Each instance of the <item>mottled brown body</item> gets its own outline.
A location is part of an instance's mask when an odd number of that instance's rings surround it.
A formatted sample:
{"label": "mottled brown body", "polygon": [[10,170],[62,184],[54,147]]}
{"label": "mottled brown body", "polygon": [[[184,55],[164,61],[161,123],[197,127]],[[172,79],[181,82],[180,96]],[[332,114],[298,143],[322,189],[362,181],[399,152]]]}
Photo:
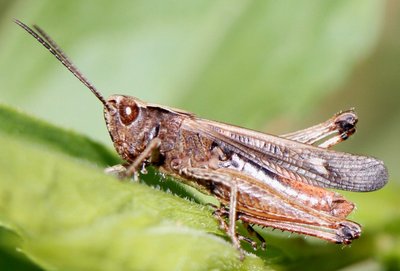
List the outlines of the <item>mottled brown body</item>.
{"label": "mottled brown body", "polygon": [[[156,165],[163,172],[174,176],[204,192],[216,196],[223,206],[231,207],[231,186],[236,186],[238,191],[236,200],[237,218],[248,223],[288,230],[315,236],[337,243],[349,243],[360,235],[361,229],[357,223],[346,220],[346,216],[353,210],[354,204],[349,202],[337,193],[303,182],[309,181],[292,168],[291,179],[283,177],[284,173],[278,174],[261,162],[266,153],[245,152],[246,147],[252,144],[245,134],[240,134],[242,128],[230,126],[237,135],[237,141],[225,137],[226,130],[218,130],[227,125],[200,119],[189,113],[155,105],[150,105],[128,96],[113,96],[107,102],[111,107],[111,112],[119,112],[119,114],[109,114],[110,110],[105,110],[105,118],[116,149],[129,164],[133,164],[139,155],[144,152],[151,141],[159,139],[161,144],[153,150],[158,155],[150,155],[141,162]],[[290,152],[285,155],[292,158],[297,148],[297,156],[310,147],[300,142],[292,142],[292,148],[286,150],[285,144],[281,146],[276,145],[274,151],[269,151],[268,154]],[[354,163],[360,157],[351,155],[324,150],[320,157],[329,157],[329,153],[341,160],[348,160]],[[377,188],[380,184],[359,184],[350,179],[345,184],[353,190],[369,190]],[[128,122],[123,120],[121,108],[134,107],[127,111],[138,113],[130,125],[121,125]],[[354,133],[355,122],[343,131],[338,124],[330,128],[340,135]],[[362,162],[378,168],[381,163],[372,158],[363,158]],[[334,123],[338,117],[349,116],[356,120],[354,113],[350,111],[335,116],[329,123]],[[251,131],[260,136],[258,143],[266,147],[261,141],[272,136]],[[242,140],[249,141],[241,148],[234,144]],[[329,187],[336,187],[337,183],[325,185]],[[312,156],[306,159],[317,159]],[[155,161],[150,157],[158,157]],[[283,137],[277,141],[284,141]],[[321,182],[317,186],[324,186]],[[312,147],[314,153],[316,148]]]}
{"label": "mottled brown body", "polygon": [[[360,192],[376,190],[385,185],[388,178],[387,171],[382,161],[373,158],[328,150],[334,145],[346,139],[355,132],[357,117],[352,110],[338,113],[325,122],[303,130],[280,136],[275,136],[258,132],[235,126],[198,118],[193,114],[164,106],[145,103],[136,98],[122,95],[115,95],[105,100],[92,84],[83,76],[56,44],[38,27],[34,25],[36,32],[21,22],[15,22],[33,36],[82,82],[88,87],[103,104],[106,123],[115,148],[119,154],[126,162],[122,175],[130,177],[140,169],[150,165],[158,167],[160,171],[173,176],[205,193],[215,196],[221,202],[221,207],[215,212],[236,247],[240,248],[239,239],[255,243],[249,239],[236,234],[236,220],[241,220],[250,232],[254,233],[249,224],[253,224],[281,229],[313,236],[336,243],[348,244],[361,235],[361,226],[345,218],[354,210],[354,204],[348,201],[339,194],[325,189],[330,188]],[[229,225],[225,222],[224,216],[229,216]],[[255,233],[260,240],[264,242],[261,236]]]}

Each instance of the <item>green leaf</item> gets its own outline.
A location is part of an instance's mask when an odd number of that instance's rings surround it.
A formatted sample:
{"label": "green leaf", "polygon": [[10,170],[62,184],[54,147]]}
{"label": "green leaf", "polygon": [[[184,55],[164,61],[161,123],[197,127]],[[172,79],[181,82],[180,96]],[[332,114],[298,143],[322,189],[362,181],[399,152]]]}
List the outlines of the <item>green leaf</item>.
{"label": "green leaf", "polygon": [[0,127],[2,132],[25,140],[29,142],[34,142],[38,144],[43,144],[47,147],[56,150],[61,151],[71,156],[79,158],[84,158],[89,161],[95,162],[101,165],[112,165],[117,164],[120,160],[116,158],[115,154],[100,144],[86,137],[77,134],[71,131],[62,130],[52,125],[18,112],[4,106],[0,106]]}

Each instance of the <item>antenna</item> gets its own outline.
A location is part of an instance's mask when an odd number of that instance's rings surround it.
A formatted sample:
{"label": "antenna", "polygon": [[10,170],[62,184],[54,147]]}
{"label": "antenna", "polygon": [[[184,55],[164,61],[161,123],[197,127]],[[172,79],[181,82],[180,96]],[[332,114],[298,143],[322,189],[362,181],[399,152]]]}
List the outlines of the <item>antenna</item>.
{"label": "antenna", "polygon": [[26,31],[32,36],[40,43],[61,62],[71,73],[83,83],[86,87],[90,89],[93,94],[98,98],[107,109],[109,109],[109,106],[104,98],[96,88],[79,70],[70,60],[64,52],[60,48],[41,28],[36,25],[33,26],[34,30],[27,26],[27,25],[16,19],[13,21]]}

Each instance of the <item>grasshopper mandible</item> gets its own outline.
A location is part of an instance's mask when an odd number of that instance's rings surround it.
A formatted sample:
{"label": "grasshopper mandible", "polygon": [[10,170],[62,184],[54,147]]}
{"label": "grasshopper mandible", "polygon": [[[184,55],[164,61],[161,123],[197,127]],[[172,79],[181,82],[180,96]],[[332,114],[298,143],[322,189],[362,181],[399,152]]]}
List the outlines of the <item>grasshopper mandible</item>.
{"label": "grasshopper mandible", "polygon": [[354,210],[354,205],[339,194],[325,189],[330,188],[359,192],[378,190],[387,183],[388,174],[383,162],[374,158],[329,150],[330,147],[346,139],[355,132],[357,117],[352,110],[340,112],[325,122],[303,130],[280,136],[275,136],[231,125],[199,118],[191,113],[169,107],[147,103],[133,97],[115,94],[106,100],[94,86],[82,74],[49,36],[37,26],[31,28],[16,19],[15,22],[30,34],[45,47],[76,77],[93,93],[104,106],[104,115],[107,127],[117,152],[126,162],[120,174],[126,177],[131,177],[140,169],[152,164],[162,172],[172,176],[208,194],[215,196],[222,205],[214,211],[222,226],[230,237],[235,247],[241,251],[240,240],[249,241],[256,249],[257,243],[236,233],[236,221],[238,220],[265,245],[265,240],[249,225],[260,225],[317,237],[335,243],[348,244],[361,235],[360,225],[345,218]]}

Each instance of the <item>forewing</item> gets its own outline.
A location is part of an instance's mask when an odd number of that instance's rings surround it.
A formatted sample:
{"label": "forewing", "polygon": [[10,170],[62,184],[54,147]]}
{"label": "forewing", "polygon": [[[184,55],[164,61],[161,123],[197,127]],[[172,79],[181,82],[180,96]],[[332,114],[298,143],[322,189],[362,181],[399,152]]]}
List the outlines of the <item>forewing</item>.
{"label": "forewing", "polygon": [[217,122],[201,119],[192,119],[190,123],[186,123],[186,129],[196,130],[211,138],[221,146],[227,150],[236,152],[264,168],[285,178],[303,182],[315,186],[353,191],[371,191],[379,189],[386,184],[388,177],[387,170],[382,161],[376,159],[371,157],[355,155],[347,153],[328,150],[267,134],[262,133],[247,129]]}

